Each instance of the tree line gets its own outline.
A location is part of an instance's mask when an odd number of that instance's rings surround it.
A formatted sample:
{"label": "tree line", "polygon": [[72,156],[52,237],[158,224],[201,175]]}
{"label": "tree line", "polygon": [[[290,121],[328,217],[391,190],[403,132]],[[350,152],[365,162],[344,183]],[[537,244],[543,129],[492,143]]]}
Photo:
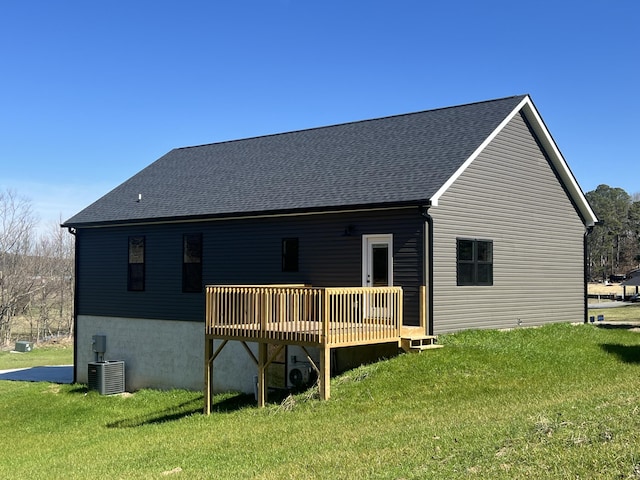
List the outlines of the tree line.
{"label": "tree line", "polygon": [[586,197],[599,219],[599,224],[594,227],[587,237],[587,260],[590,280],[606,280],[613,277],[625,275],[631,271],[640,268],[640,193],[630,194],[620,188],[613,188],[607,185],[600,185],[594,190],[586,193]]}
{"label": "tree line", "polygon": [[18,335],[22,339],[37,341],[60,335],[73,335],[74,257],[74,238],[56,223],[43,233],[37,230],[38,221],[29,200],[18,195],[15,191],[8,189],[0,192],[0,345],[10,344]]}

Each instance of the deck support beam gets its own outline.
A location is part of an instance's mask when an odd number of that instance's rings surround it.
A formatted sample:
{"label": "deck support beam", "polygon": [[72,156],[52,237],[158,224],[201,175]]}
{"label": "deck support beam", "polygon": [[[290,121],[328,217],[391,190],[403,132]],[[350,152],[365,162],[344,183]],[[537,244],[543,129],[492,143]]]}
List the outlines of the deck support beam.
{"label": "deck support beam", "polygon": [[319,379],[320,377],[320,370],[318,366],[316,364],[308,351],[304,345],[301,345],[300,348],[302,349],[306,356],[307,360],[318,376]]}
{"label": "deck support beam", "polygon": [[243,346],[250,357],[254,362],[257,366],[259,363],[259,362],[245,341],[241,341],[242,346]]}

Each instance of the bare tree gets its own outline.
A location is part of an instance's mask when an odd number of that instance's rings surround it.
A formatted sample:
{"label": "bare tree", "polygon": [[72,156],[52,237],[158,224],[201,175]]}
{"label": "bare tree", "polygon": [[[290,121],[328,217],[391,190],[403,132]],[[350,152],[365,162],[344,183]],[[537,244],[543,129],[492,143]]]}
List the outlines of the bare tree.
{"label": "bare tree", "polygon": [[37,260],[39,286],[33,292],[29,317],[32,338],[39,340],[47,336],[64,334],[73,335],[73,314],[72,310],[74,290],[74,246],[73,237],[59,227],[58,224],[53,224],[49,231],[42,235],[36,245],[34,256]]}
{"label": "bare tree", "polygon": [[17,315],[23,314],[28,308],[34,289],[38,287],[36,262],[32,254],[33,237],[36,220],[29,200],[18,196],[14,190],[0,191],[0,343],[6,343],[10,341],[13,322]]}

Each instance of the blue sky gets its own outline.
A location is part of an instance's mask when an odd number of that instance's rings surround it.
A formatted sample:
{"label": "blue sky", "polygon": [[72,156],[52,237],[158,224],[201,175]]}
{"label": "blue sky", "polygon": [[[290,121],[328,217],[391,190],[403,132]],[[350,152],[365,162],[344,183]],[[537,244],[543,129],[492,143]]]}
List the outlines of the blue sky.
{"label": "blue sky", "polygon": [[30,200],[43,223],[65,220],[173,148],[288,131],[529,93],[585,193],[604,183],[632,194],[640,191],[638,145],[640,137],[640,41],[636,30],[640,17],[640,4],[637,0],[465,1],[432,2],[427,0],[323,0],[149,1],[5,0],[0,7],[0,189],[11,188]]}

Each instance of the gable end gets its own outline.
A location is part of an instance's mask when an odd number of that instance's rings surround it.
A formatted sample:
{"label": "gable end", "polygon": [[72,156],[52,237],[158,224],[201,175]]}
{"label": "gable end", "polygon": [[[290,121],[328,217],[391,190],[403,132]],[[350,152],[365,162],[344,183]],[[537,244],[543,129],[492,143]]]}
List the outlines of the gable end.
{"label": "gable end", "polygon": [[526,96],[487,138],[430,199],[431,205],[437,206],[441,197],[472,163],[519,112],[522,112],[530,130],[551,164],[558,179],[577,211],[585,226],[592,227],[598,220],[574,176],[529,96]]}

